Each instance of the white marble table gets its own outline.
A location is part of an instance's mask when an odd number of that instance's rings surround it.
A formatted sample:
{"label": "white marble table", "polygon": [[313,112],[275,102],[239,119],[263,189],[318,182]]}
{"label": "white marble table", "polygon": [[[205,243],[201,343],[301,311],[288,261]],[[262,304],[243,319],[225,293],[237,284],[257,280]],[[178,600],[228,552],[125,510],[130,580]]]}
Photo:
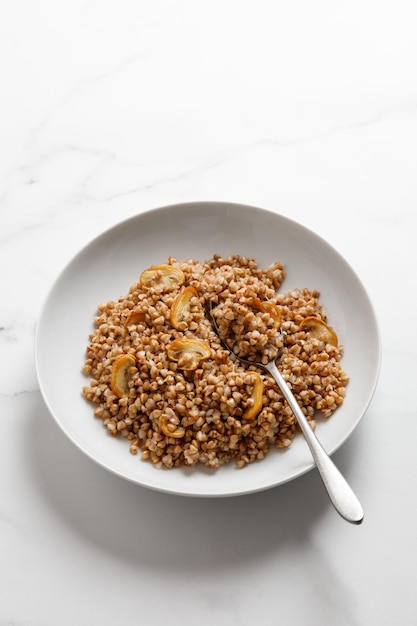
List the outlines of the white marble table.
{"label": "white marble table", "polygon": [[[408,626],[417,623],[416,569],[417,549],[416,513],[417,441],[416,365],[417,167],[417,5],[412,2],[276,2],[125,0],[118,2],[22,0],[2,3],[0,10],[0,266],[0,461],[0,626],[45,626],[163,624],[271,625]],[[345,523],[328,503],[315,470],[286,485],[260,493],[229,499],[190,499],[157,493],[119,479],[89,460],[65,437],[48,412],[40,394],[34,364],[34,335],[40,308],[53,281],[76,252],[94,236],[123,219],[161,205],[194,200],[224,200],[266,207],[300,222],[334,245],[360,276],[375,306],[384,343],[380,382],[370,408],[351,438],[334,456],[363,503],[366,521],[359,527]]]}

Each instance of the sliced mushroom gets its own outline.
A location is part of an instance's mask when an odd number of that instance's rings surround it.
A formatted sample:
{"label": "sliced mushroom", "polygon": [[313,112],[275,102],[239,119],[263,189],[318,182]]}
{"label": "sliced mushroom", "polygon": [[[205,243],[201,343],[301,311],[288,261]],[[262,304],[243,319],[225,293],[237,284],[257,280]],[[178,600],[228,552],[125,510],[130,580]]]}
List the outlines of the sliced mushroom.
{"label": "sliced mushroom", "polygon": [[134,309],[132,310],[131,310],[126,320],[126,321],[125,325],[128,326],[132,325],[136,325],[145,321],[145,312],[142,310]]}
{"label": "sliced mushroom", "polygon": [[187,370],[194,370],[198,368],[201,362],[209,358],[211,354],[211,349],[209,343],[206,341],[194,339],[180,339],[172,341],[167,350],[169,359],[176,361],[180,369]]}
{"label": "sliced mushroom", "polygon": [[258,298],[253,298],[253,305],[260,311],[264,313],[267,312],[274,321],[274,325],[277,329],[282,325],[282,316],[280,308],[274,303],[268,300],[261,300]]}
{"label": "sliced mushroom", "polygon": [[128,381],[130,368],[135,366],[136,364],[135,358],[129,354],[125,354],[118,357],[113,364],[111,380],[111,386],[114,392],[119,398],[128,395],[129,391]]}
{"label": "sliced mushroom", "polygon": [[141,275],[139,281],[142,286],[146,288],[161,286],[170,286],[175,284],[182,285],[185,279],[184,273],[179,269],[170,265],[160,265],[158,266],[153,266],[144,271]]}
{"label": "sliced mushroom", "polygon": [[263,395],[264,385],[262,377],[256,372],[251,372],[255,377],[252,394],[253,404],[247,408],[242,417],[245,419],[253,419],[260,411],[262,407],[263,401]]}
{"label": "sliced mushroom", "polygon": [[171,307],[170,320],[173,327],[177,329],[180,323],[186,321],[191,314],[190,305],[191,299],[195,296],[197,296],[197,293],[194,287],[188,286],[181,291],[176,297]]}
{"label": "sliced mushroom", "polygon": [[159,425],[162,431],[166,436],[176,438],[182,438],[185,433],[185,429],[181,426],[170,421],[167,415],[162,414],[159,419]]}
{"label": "sliced mushroom", "polygon": [[338,338],[333,328],[327,324],[319,318],[312,316],[303,319],[300,325],[300,329],[304,330],[309,329],[311,336],[318,339],[322,340],[336,347],[338,346]]}

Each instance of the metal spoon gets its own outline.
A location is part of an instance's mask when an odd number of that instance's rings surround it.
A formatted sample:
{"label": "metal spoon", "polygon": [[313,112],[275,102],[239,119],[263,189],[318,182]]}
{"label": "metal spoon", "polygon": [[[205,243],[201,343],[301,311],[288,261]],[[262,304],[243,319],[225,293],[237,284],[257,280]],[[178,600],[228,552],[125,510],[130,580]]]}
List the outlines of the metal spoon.
{"label": "metal spoon", "polygon": [[226,349],[241,362],[263,368],[273,377],[297,420],[308,445],[331,502],[338,513],[347,521],[354,524],[360,524],[363,520],[364,515],[362,507],[356,496],[347,482],[320,443],[306,417],[303,413],[287,383],[279,371],[274,360],[265,363],[249,361],[234,353],[220,335],[219,329],[213,314],[213,305],[211,305],[211,316],[215,330],[221,342]]}

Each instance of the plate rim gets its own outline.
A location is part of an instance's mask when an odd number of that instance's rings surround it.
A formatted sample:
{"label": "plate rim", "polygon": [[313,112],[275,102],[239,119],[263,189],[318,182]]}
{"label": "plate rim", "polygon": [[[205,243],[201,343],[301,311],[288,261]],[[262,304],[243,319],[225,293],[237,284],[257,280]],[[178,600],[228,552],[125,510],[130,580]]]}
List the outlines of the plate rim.
{"label": "plate rim", "polygon": [[273,219],[281,220],[287,223],[290,227],[298,229],[315,238],[333,254],[337,256],[353,276],[365,297],[369,312],[372,317],[373,327],[375,335],[377,352],[374,356],[375,360],[374,373],[372,383],[369,388],[367,399],[363,406],[361,415],[350,427],[339,441],[329,452],[330,457],[346,443],[367,412],[377,389],[382,360],[382,348],[380,327],[373,303],[361,279],[346,259],[336,248],[320,235],[310,228],[295,220],[276,211],[252,205],[227,201],[209,200],[199,200],[168,204],[144,210],[117,222],[101,231],[82,246],[75,253],[59,271],[49,287],[39,312],[35,332],[35,368],[41,395],[49,412],[62,431],[79,450],[102,468],[123,479],[135,484],[161,492],[176,495],[195,497],[233,497],[266,490],[289,482],[311,471],[315,466],[313,461],[306,466],[292,473],[288,477],[277,482],[271,481],[267,484],[258,487],[222,492],[190,491],[182,489],[176,489],[127,476],[117,469],[99,460],[75,438],[58,418],[46,392],[41,373],[39,351],[42,327],[42,322],[54,293],[65,275],[89,249],[94,248],[99,242],[115,233],[118,229],[123,230],[130,224],[146,216],[151,217],[159,213],[175,209],[188,210],[200,210],[212,207],[263,213]]}

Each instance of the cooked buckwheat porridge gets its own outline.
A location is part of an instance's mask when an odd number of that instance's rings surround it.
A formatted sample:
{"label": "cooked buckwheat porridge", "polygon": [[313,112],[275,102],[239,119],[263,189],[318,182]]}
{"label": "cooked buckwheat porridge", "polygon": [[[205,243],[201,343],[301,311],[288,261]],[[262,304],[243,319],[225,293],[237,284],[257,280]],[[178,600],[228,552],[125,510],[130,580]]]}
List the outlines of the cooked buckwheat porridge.
{"label": "cooked buckwheat porridge", "polygon": [[125,296],[98,306],[94,332],[90,336],[83,372],[91,379],[82,391],[85,398],[95,404],[94,415],[101,420],[108,434],[128,439],[132,455],[138,453],[158,467],[170,468],[203,464],[210,467],[217,467],[233,460],[239,468],[263,458],[271,448],[288,448],[298,430],[295,418],[272,378],[258,365],[241,363],[232,353],[254,362],[266,362],[276,357],[278,367],[312,426],[318,413],[328,418],[344,400],[348,377],[340,363],[343,350],[333,328],[329,325],[317,291],[303,288],[279,292],[284,276],[284,266],[279,262],[260,270],[255,259],[234,255],[227,258],[215,255],[204,263],[194,260],[181,261],[171,257],[164,264],[146,269]]}

